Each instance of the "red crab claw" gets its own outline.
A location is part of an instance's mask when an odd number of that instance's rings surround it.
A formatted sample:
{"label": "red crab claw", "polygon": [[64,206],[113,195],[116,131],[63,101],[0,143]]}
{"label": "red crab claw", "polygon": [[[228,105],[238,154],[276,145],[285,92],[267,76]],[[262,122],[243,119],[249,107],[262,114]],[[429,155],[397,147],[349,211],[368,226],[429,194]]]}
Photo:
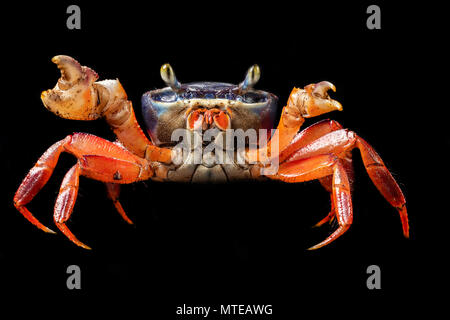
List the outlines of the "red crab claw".
{"label": "red crab claw", "polygon": [[52,60],[57,66],[61,72],[61,76],[56,85],[53,89],[42,91],[41,98],[46,108],[57,115],[64,118],[78,120],[93,120],[99,118],[101,115],[100,109],[102,106],[98,104],[98,98],[97,91],[92,84],[98,79],[97,73],[88,67],[82,66],[76,60],[71,57],[63,55],[59,55],[52,58]]}
{"label": "red crab claw", "polygon": [[306,86],[303,90],[299,90],[291,95],[291,99],[298,100],[294,103],[299,106],[301,115],[306,118],[313,117],[329,112],[337,110],[342,111],[343,109],[342,105],[338,101],[331,99],[327,92],[331,89],[334,93],[336,90],[335,86],[331,83],[327,81],[323,81],[316,84],[311,84]]}

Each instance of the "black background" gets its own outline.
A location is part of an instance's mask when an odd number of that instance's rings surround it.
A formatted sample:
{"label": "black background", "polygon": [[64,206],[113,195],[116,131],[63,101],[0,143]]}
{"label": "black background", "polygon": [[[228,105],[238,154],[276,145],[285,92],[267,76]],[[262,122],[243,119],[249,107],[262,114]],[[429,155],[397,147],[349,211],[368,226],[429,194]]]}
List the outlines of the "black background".
{"label": "black background", "polygon": [[[313,310],[319,317],[348,314],[364,317],[369,315],[404,314],[422,307],[433,310],[425,301],[442,285],[445,277],[441,234],[437,227],[447,224],[445,198],[439,193],[436,182],[446,183],[445,151],[449,146],[449,138],[444,139],[446,127],[438,123],[449,111],[440,109],[438,101],[445,89],[433,78],[420,76],[423,71],[429,71],[438,54],[429,44],[434,44],[423,18],[426,9],[409,3],[395,7],[379,1],[382,12],[382,30],[368,30],[366,8],[372,2],[346,3],[273,3],[230,1],[217,3],[132,2],[109,2],[80,2],[82,30],[67,30],[66,25],[68,3],[29,5],[15,4],[4,13],[6,20],[4,42],[7,55],[2,67],[8,83],[4,96],[1,134],[2,200],[2,230],[0,234],[1,290],[16,301],[38,301],[40,310],[50,310],[59,304],[73,312],[78,302],[95,304],[101,311],[145,312],[147,317],[176,318],[175,307],[184,304],[217,306],[221,304],[274,304],[274,314],[283,318],[298,317]],[[123,186],[120,200],[135,226],[128,226],[116,212],[101,183],[81,177],[78,200],[68,225],[78,238],[93,248],[90,252],[77,247],[60,234],[45,234],[26,221],[13,207],[12,198],[23,177],[43,152],[53,143],[74,132],[89,132],[113,141],[114,135],[102,120],[89,122],[64,120],[47,111],[41,104],[40,91],[54,87],[60,73],[50,60],[56,54],[67,54],[97,71],[101,79],[120,78],[140,121],[140,97],[143,92],[163,86],[158,70],[163,63],[170,62],[181,82],[209,80],[237,83],[242,80],[248,67],[255,63],[261,65],[262,77],[257,87],[279,95],[279,112],[292,88],[323,80],[333,81],[338,91],[331,95],[343,104],[345,110],[306,120],[305,127],[323,118],[333,118],[365,139],[378,151],[406,195],[412,239],[403,239],[398,214],[377,191],[365,171],[358,150],[353,151],[356,179],[354,195],[354,224],[345,235],[325,248],[311,252],[305,250],[324,239],[332,230],[327,226],[317,229],[310,228],[329,212],[329,196],[317,182],[292,185],[272,182],[219,185],[183,185],[149,182]],[[28,207],[46,225],[54,229],[52,211],[62,178],[75,161],[71,155],[62,155],[51,180]],[[66,287],[66,267],[72,264],[80,265],[82,272],[82,290],[69,291]],[[367,290],[367,267],[373,263],[381,268],[381,290]],[[433,53],[433,59],[424,59],[423,52]],[[235,316],[242,319],[259,318]]]}

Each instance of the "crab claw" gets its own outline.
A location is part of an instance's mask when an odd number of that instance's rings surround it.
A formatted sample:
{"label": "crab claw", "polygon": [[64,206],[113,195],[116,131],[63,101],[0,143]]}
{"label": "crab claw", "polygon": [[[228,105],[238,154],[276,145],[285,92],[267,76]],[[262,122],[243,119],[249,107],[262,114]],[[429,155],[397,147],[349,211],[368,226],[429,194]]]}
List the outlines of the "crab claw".
{"label": "crab claw", "polygon": [[313,85],[313,94],[315,94],[319,96],[320,97],[328,97],[328,95],[327,91],[331,89],[334,92],[336,92],[336,88],[331,82],[325,81],[323,81]]}
{"label": "crab claw", "polygon": [[67,119],[82,120],[95,120],[101,116],[100,104],[99,106],[97,92],[92,84],[98,79],[97,73],[88,67],[82,66],[76,60],[71,57],[63,55],[59,55],[51,58],[61,72],[61,76],[54,88],[50,90],[43,91],[41,95],[41,99],[47,109],[59,116]]}
{"label": "crab claw", "polygon": [[300,111],[303,117],[312,117],[336,110],[342,111],[343,109],[342,105],[337,101],[330,98],[328,94],[328,90],[336,91],[335,86],[331,83],[327,81],[323,81],[316,84],[311,84],[305,87],[303,92],[302,99],[304,99],[302,103],[300,103]]}

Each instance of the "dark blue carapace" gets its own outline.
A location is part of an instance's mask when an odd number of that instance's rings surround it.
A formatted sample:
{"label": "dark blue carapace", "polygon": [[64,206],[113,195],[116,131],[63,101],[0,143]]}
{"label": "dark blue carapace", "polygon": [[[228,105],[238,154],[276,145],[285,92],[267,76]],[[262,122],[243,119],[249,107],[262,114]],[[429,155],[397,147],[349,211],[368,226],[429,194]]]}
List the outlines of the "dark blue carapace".
{"label": "dark blue carapace", "polygon": [[198,82],[186,84],[180,84],[175,80],[176,84],[162,89],[153,90],[144,93],[141,100],[143,115],[149,136],[156,145],[171,144],[171,133],[177,128],[186,128],[186,113],[197,108],[217,108],[229,111],[232,129],[265,129],[269,130],[273,128],[277,107],[277,97],[270,93],[254,89],[247,84],[243,87],[244,82],[238,85],[216,82]]}
{"label": "dark blue carapace", "polygon": [[175,143],[171,139],[172,132],[177,129],[187,128],[186,121],[190,113],[198,109],[215,109],[225,112],[231,120],[231,129],[241,129],[245,130],[252,129],[272,129],[276,112],[277,97],[270,93],[252,89],[260,77],[260,69],[256,64],[248,69],[245,79],[238,85],[216,82],[199,82],[182,84],[178,81],[172,68],[168,63],[161,67],[161,77],[169,87],[147,92],[142,96],[142,110],[148,133],[154,143],[158,145]]}

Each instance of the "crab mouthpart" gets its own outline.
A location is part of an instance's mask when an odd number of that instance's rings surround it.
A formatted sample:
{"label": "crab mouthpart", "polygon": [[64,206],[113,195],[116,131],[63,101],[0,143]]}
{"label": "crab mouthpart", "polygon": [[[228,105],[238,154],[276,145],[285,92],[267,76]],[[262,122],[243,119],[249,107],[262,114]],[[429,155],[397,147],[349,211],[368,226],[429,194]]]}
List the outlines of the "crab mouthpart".
{"label": "crab mouthpart", "polygon": [[191,111],[187,117],[186,122],[186,127],[191,130],[206,130],[213,127],[216,127],[221,130],[224,131],[231,128],[231,118],[226,112],[216,108],[210,109],[203,109],[202,108]]}

